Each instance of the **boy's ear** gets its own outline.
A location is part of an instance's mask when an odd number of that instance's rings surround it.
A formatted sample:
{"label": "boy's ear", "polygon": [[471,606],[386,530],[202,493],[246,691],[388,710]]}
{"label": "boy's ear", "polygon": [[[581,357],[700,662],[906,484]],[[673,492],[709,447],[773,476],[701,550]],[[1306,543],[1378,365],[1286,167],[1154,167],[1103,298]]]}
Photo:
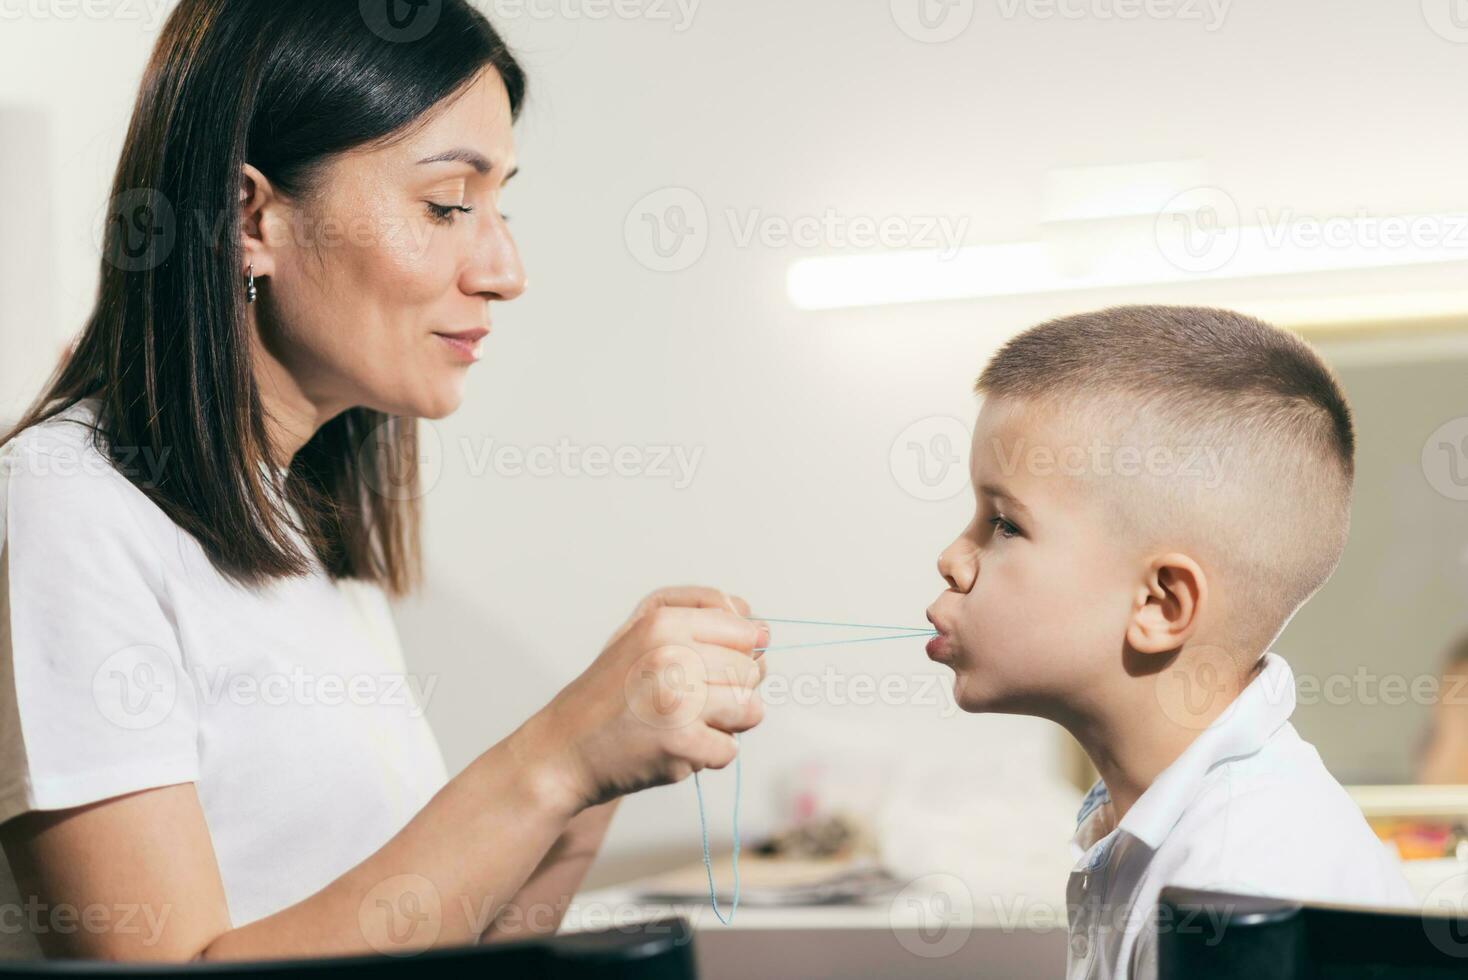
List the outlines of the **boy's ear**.
{"label": "boy's ear", "polygon": [[1143,582],[1137,593],[1133,616],[1128,626],[1126,637],[1128,644],[1138,652],[1149,654],[1169,653],[1181,647],[1196,631],[1203,606],[1207,597],[1207,582],[1202,568],[1186,554],[1170,553],[1155,558],[1150,562]]}

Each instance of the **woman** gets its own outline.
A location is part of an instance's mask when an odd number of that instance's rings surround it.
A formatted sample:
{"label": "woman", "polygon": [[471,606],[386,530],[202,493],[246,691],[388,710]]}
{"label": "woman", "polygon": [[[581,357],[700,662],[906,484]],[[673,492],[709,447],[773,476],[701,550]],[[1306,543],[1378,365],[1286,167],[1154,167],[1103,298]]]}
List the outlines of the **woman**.
{"label": "woman", "polygon": [[0,844],[0,906],[27,910],[23,929],[5,928],[6,954],[156,960],[239,959],[417,949],[554,930],[600,844],[617,797],[733,761],[737,733],[758,724],[766,629],[741,601],[706,587],[662,590],[646,599],[589,668],[534,717],[450,780],[417,705],[375,682],[403,675],[385,597],[409,590],[418,578],[415,421],[455,411],[494,303],[516,299],[526,282],[498,201],[516,166],[512,125],[524,100],[525,76],[490,25],[463,0],[410,7],[406,22],[359,0],[182,0],[170,16],[145,74],[114,187],[98,303],[74,352],[2,446],[0,592]]}

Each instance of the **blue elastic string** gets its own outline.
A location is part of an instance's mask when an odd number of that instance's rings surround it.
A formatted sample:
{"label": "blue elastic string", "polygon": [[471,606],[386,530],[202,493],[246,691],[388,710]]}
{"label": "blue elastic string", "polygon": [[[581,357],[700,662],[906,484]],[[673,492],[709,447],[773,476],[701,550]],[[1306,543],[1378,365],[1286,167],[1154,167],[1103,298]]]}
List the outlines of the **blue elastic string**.
{"label": "blue elastic string", "polygon": [[739,828],[739,813],[742,777],[742,760],[737,751],[740,736],[736,733],[735,790],[733,817],[733,870],[734,886],[732,903],[727,920],[720,910],[713,879],[707,823],[699,773],[694,772],[694,782],[698,803],[702,842],[703,859],[708,879],[710,900],[714,913],[725,926],[730,925],[738,908],[741,892],[739,862],[741,844]]}
{"label": "blue elastic string", "polygon": [[756,652],[761,652],[773,650],[787,650],[873,642],[904,638],[914,638],[935,635],[936,631],[932,630],[926,630],[893,635],[836,641],[826,641],[755,648]]}
{"label": "blue elastic string", "polygon": [[[732,867],[734,883],[732,902],[727,919],[720,909],[713,876],[706,814],[699,772],[693,773],[700,821],[703,859],[708,881],[710,902],[717,919],[726,926],[731,925],[740,901],[741,891],[739,859],[741,847],[739,818],[742,782],[742,756],[738,751],[741,735],[736,734],[735,782],[732,835]],[[762,617],[745,617],[749,619],[759,619],[763,622],[862,629],[900,630],[905,631],[894,635],[850,640],[830,641],[761,648],[756,651],[798,649],[934,635],[936,630],[919,630],[909,627],[882,626]]]}
{"label": "blue elastic string", "polygon": [[785,619],[749,616],[745,618],[770,623],[821,626],[837,628],[883,630],[897,631],[893,635],[849,640],[828,641],[755,648],[756,652],[775,650],[804,649],[809,648],[881,641],[891,639],[936,635],[937,630],[898,626],[845,623],[796,619]]}
{"label": "blue elastic string", "polygon": [[856,624],[796,619],[781,619],[766,617],[752,617],[745,617],[749,619],[772,623],[825,626],[841,628],[872,629],[919,632],[937,632],[920,628],[899,626]]}

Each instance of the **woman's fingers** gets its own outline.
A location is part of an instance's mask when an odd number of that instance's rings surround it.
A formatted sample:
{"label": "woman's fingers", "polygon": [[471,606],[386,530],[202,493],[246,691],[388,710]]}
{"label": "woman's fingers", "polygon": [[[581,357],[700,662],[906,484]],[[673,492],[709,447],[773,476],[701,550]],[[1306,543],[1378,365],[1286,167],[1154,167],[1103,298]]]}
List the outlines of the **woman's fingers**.
{"label": "woman's fingers", "polygon": [[643,619],[650,639],[656,644],[695,642],[722,646],[751,656],[755,649],[768,644],[769,630],[767,624],[749,620],[732,612],[710,608],[661,607],[653,610]]}
{"label": "woman's fingers", "polygon": [[724,647],[695,642],[690,648],[700,656],[706,681],[710,686],[721,686],[751,688],[757,687],[763,680],[766,674],[765,665],[762,660],[755,660],[744,654]]}
{"label": "woman's fingers", "polygon": [[764,719],[764,704],[756,690],[719,686],[709,688],[702,716],[705,723],[708,727],[727,733],[743,732],[754,728]]}
{"label": "woman's fingers", "polygon": [[[726,611],[743,622],[755,622],[750,619],[750,606],[743,598],[713,588],[697,586],[681,586],[661,589],[648,596],[639,607],[638,616],[644,616],[660,608],[676,608]],[[764,628],[768,633],[768,624],[756,623]]]}
{"label": "woman's fingers", "polygon": [[739,746],[732,734],[712,728],[705,728],[701,734],[694,752],[695,758],[689,760],[695,771],[702,769],[724,769],[738,756]]}
{"label": "woman's fingers", "polygon": [[729,610],[742,617],[750,616],[750,607],[743,599],[715,588],[699,586],[675,586],[657,590],[645,598],[641,605],[644,610],[660,606],[692,607]]}
{"label": "woman's fingers", "polygon": [[704,642],[729,644],[738,649],[745,649],[748,654],[757,659],[761,658],[770,642],[770,629],[767,623],[750,619],[750,605],[742,598],[711,587],[695,586],[677,586],[660,589],[647,596],[640,604],[632,619],[618,634],[618,638],[636,623],[646,621],[665,610],[686,610],[692,613],[711,611],[729,613],[729,623],[752,623],[755,630],[752,641],[747,644],[739,637],[735,626],[726,627],[734,633],[696,635],[691,638]]}
{"label": "woman's fingers", "polygon": [[633,628],[661,610],[676,608],[717,610],[728,611],[742,619],[749,617],[750,607],[743,599],[714,588],[701,586],[676,586],[658,589],[641,600],[628,620],[615,632],[608,645],[616,644]]}
{"label": "woman's fingers", "polygon": [[741,597],[734,595],[728,595],[727,597],[733,606],[736,613],[742,617],[749,617],[751,614],[751,608],[747,602]]}

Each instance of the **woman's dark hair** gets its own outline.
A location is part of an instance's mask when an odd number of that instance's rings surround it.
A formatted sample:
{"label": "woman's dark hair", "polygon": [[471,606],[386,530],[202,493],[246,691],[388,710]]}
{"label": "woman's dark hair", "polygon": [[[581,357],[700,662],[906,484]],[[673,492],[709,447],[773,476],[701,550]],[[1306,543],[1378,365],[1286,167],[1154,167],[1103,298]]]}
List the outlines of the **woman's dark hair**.
{"label": "woman's dark hair", "polygon": [[[498,72],[517,118],[525,98],[525,74],[489,22],[465,0],[432,0],[408,5],[405,18],[396,0],[182,0],[168,18],[145,71],[113,186],[106,223],[98,300],[73,351],[0,445],[89,397],[102,402],[95,442],[168,516],[199,541],[219,571],[249,585],[310,572],[311,560],[289,531],[295,523],[268,480],[284,478],[284,497],[299,515],[302,538],[331,577],[375,581],[396,596],[411,591],[421,575],[417,421],[356,407],[325,423],[281,474],[272,460],[264,413],[253,370],[240,239],[240,186],[243,164],[252,164],[289,197],[308,199],[336,154],[359,147],[387,145],[411,133],[441,102],[468,87],[489,67]],[[157,480],[137,477],[123,460],[141,454],[162,463]]]}

